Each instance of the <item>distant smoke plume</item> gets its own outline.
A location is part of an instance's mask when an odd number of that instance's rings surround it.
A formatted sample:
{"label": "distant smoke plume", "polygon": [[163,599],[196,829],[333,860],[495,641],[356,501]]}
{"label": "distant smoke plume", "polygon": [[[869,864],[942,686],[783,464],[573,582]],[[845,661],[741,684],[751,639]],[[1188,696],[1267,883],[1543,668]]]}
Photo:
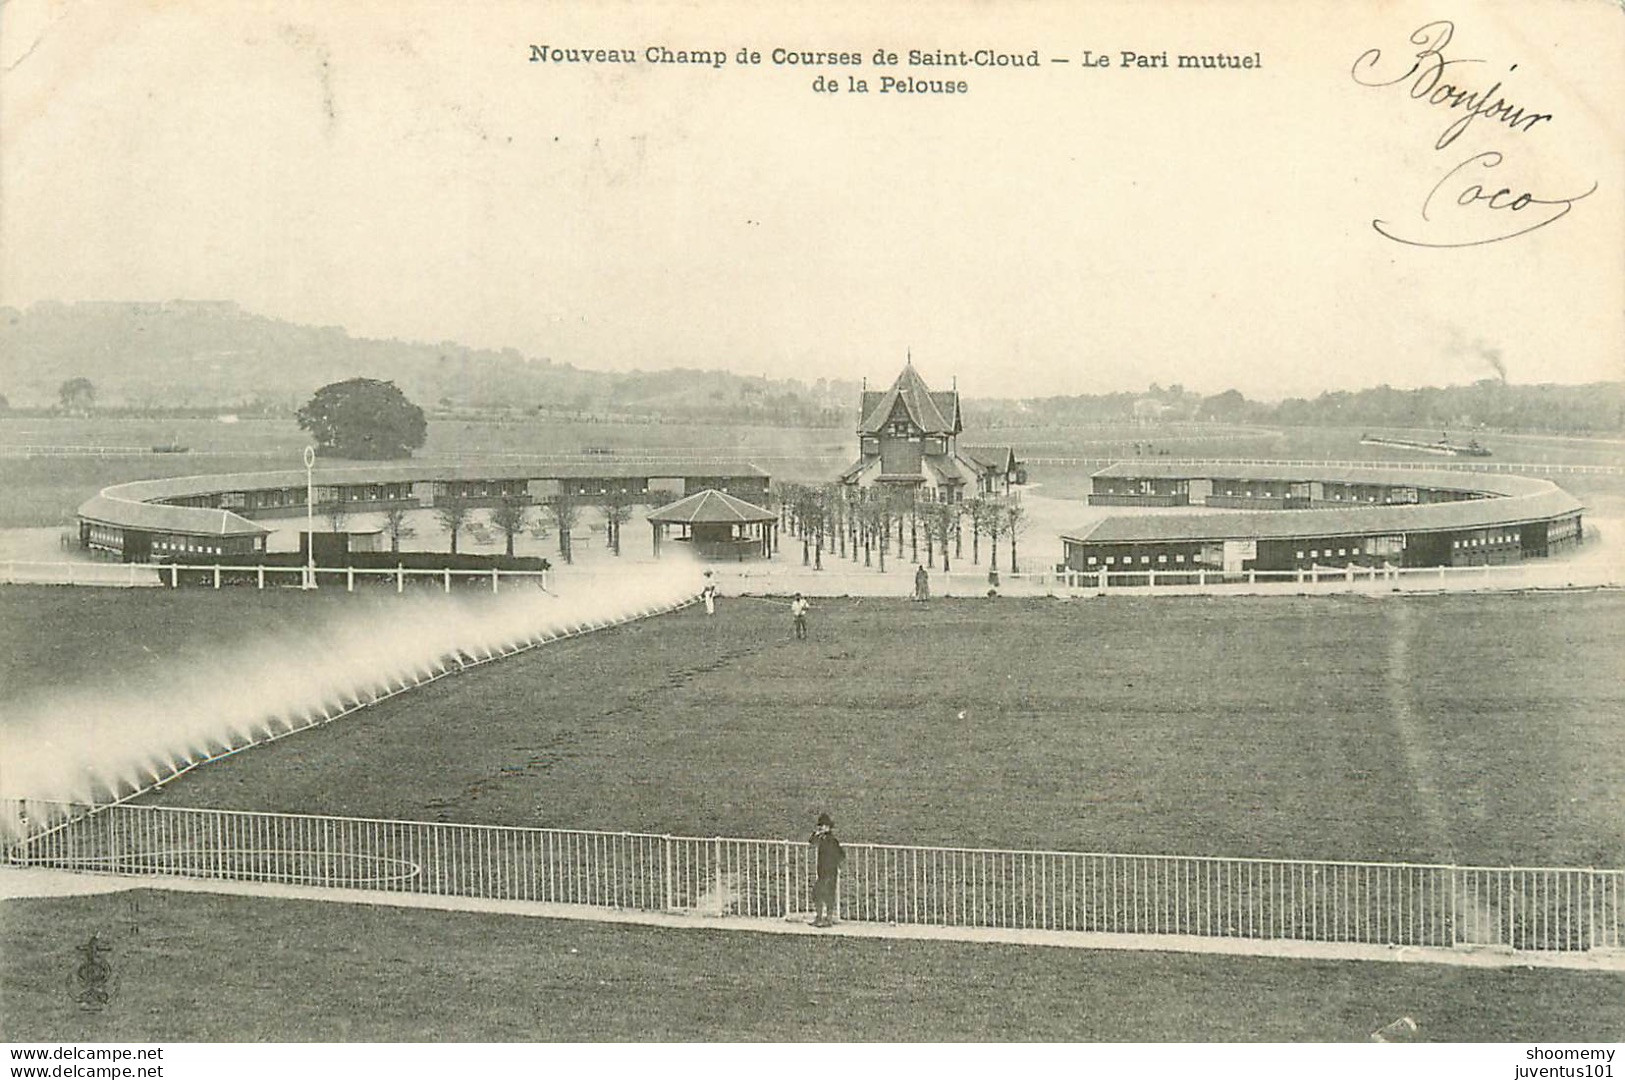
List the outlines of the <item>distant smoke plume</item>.
{"label": "distant smoke plume", "polygon": [[1492,370],[1499,381],[1505,385],[1508,381],[1507,369],[1500,349],[1490,345],[1481,338],[1476,338],[1469,342],[1456,332],[1445,349],[1448,356],[1482,361]]}

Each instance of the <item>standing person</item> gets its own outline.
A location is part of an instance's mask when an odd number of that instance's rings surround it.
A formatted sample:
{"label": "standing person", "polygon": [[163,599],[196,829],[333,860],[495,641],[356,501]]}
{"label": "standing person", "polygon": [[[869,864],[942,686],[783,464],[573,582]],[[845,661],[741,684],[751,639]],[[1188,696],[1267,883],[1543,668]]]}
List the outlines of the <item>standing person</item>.
{"label": "standing person", "polygon": [[827,812],[818,816],[815,829],[809,840],[815,852],[816,878],[813,890],[815,913],[814,926],[828,927],[833,925],[840,869],[845,860],[845,853],[833,830],[833,820]]}
{"label": "standing person", "polygon": [[715,601],[717,593],[716,587],[713,581],[707,580],[702,592],[706,614],[709,616],[715,614]]}
{"label": "standing person", "polygon": [[794,621],[795,636],[797,640],[805,640],[807,636],[806,614],[810,606],[806,599],[798,592],[791,603],[791,610]]}
{"label": "standing person", "polygon": [[916,569],[914,591],[914,600],[921,603],[929,599],[929,573],[923,564]]}

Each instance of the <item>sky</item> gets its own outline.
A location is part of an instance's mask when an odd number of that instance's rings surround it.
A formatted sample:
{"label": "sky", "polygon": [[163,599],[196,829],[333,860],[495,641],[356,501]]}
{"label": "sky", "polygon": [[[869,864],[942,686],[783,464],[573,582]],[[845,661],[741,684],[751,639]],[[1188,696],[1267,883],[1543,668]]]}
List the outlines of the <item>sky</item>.
{"label": "sky", "polygon": [[[1383,384],[1416,387],[1505,375],[1516,383],[1625,379],[1625,15],[1604,0],[1461,6],[1441,44],[1432,7],[1405,3],[899,4],[364,3],[10,0],[0,11],[0,304],[21,307],[42,300],[232,299],[252,312],[379,337],[506,348],[594,369],[717,367],[748,374],[890,381],[907,354],[935,386],[953,379],[971,396],[1029,396],[1142,389],[1152,382],[1269,398]],[[1440,147],[1463,110],[1412,98],[1415,79],[1380,87],[1418,61],[1414,33],[1452,64],[1439,80],[1491,93],[1542,119],[1519,129],[1482,115]],[[875,67],[876,50],[1037,54],[1038,66]],[[1258,55],[1258,69],[1188,71],[1122,65],[1121,53]],[[631,50],[634,64],[530,61],[531,47]],[[860,53],[862,67],[773,64],[772,49]],[[965,93],[878,93],[881,77],[964,80]],[[1545,200],[1516,209],[1455,201],[1473,183]],[[649,47],[725,53],[724,66],[647,62]],[[815,91],[817,76],[834,76],[840,93]],[[762,64],[737,63],[741,47],[762,53]],[[1114,63],[1085,68],[1085,49]]]}

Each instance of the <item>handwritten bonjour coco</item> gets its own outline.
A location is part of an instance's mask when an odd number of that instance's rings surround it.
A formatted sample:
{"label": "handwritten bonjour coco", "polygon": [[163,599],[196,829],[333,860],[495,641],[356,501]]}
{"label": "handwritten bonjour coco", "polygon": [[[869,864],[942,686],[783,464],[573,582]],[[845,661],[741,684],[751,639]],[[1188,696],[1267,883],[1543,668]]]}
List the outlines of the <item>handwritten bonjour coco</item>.
{"label": "handwritten bonjour coco", "polygon": [[[1549,225],[1568,214],[1577,202],[1597,191],[1595,182],[1584,192],[1560,197],[1528,190],[1515,180],[1505,185],[1500,178],[1514,172],[1502,151],[1490,149],[1471,154],[1446,171],[1423,199],[1418,218],[1405,225],[1374,219],[1372,228],[1390,240],[1418,247],[1451,248],[1478,246],[1514,238]],[[1486,90],[1462,86],[1466,65],[1484,65],[1486,60],[1446,55],[1455,33],[1454,23],[1443,19],[1425,24],[1409,36],[1417,51],[1390,64],[1381,48],[1369,48],[1354,61],[1350,74],[1358,85],[1373,88],[1398,87],[1423,106],[1448,111],[1452,116],[1433,146],[1444,152],[1478,120],[1502,126],[1509,133],[1527,135],[1539,125],[1554,123],[1554,115],[1515,103],[1501,94],[1503,79],[1498,79]],[[1506,165],[1506,173],[1490,173]],[[1511,64],[1507,74],[1516,71],[1518,64]]]}

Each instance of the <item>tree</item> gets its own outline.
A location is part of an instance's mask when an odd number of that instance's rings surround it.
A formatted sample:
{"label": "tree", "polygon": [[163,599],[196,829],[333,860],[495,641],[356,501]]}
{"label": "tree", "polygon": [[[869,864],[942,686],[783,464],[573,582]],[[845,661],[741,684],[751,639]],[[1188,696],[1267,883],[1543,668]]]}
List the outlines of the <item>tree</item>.
{"label": "tree", "polygon": [[972,562],[979,565],[980,557],[980,538],[987,528],[990,504],[986,498],[979,496],[965,503],[965,513],[970,521],[973,541],[972,552]]}
{"label": "tree", "polygon": [[554,496],[548,506],[558,531],[559,551],[567,563],[573,563],[573,554],[571,540],[571,531],[579,515],[580,505],[573,493],[562,490],[558,495]]}
{"label": "tree", "polygon": [[[856,508],[862,535],[862,542],[865,568],[873,566],[873,552],[878,543],[882,510],[878,499],[871,488],[868,492],[860,492]],[[885,548],[880,548],[880,569],[884,570]]]}
{"label": "tree", "polygon": [[468,524],[473,509],[464,497],[447,495],[435,497],[434,512],[441,526],[450,536],[450,553],[454,555],[458,554],[458,543],[460,531]]}
{"label": "tree", "polygon": [[1004,506],[1002,514],[1004,530],[1009,539],[1010,555],[1010,573],[1015,574],[1020,572],[1017,560],[1017,538],[1025,531],[1028,524],[1025,509],[1017,502],[1012,501]]}
{"label": "tree", "polygon": [[811,565],[811,544],[817,509],[817,494],[813,487],[805,485],[794,485],[790,492],[793,500],[792,508],[796,531],[801,536],[802,548],[803,566]]}
{"label": "tree", "polygon": [[515,536],[527,528],[531,505],[525,497],[514,495],[503,496],[498,504],[486,512],[491,525],[504,533],[506,554],[511,557],[515,554]]}
{"label": "tree", "polygon": [[312,433],[320,455],[363,460],[379,460],[409,457],[413,449],[424,446],[428,427],[422,409],[408,400],[393,382],[356,378],[322,387],[296,414],[300,428]]}
{"label": "tree", "polygon": [[336,496],[336,491],[334,500],[320,505],[320,511],[328,524],[330,533],[341,533],[346,532],[349,519],[349,514],[343,503]]}
{"label": "tree", "polygon": [[66,380],[59,386],[59,398],[62,410],[71,413],[87,413],[95,403],[96,391],[94,384],[87,378],[81,376]]}
{"label": "tree", "polygon": [[990,546],[990,573],[998,572],[998,539],[1003,531],[1004,517],[1002,505],[994,499],[983,500],[984,516],[983,528],[989,538]]}
{"label": "tree", "polygon": [[631,497],[624,492],[612,491],[601,498],[598,505],[605,519],[606,531],[606,538],[615,556],[619,557],[621,553],[621,526],[631,517]]}
{"label": "tree", "polygon": [[939,542],[943,572],[948,573],[951,569],[949,550],[949,540],[955,530],[959,516],[959,504],[949,503],[934,504],[929,524]]}
{"label": "tree", "polygon": [[400,540],[414,536],[416,532],[406,519],[410,509],[401,506],[393,506],[384,511],[385,528],[391,539],[391,554],[400,553]]}

